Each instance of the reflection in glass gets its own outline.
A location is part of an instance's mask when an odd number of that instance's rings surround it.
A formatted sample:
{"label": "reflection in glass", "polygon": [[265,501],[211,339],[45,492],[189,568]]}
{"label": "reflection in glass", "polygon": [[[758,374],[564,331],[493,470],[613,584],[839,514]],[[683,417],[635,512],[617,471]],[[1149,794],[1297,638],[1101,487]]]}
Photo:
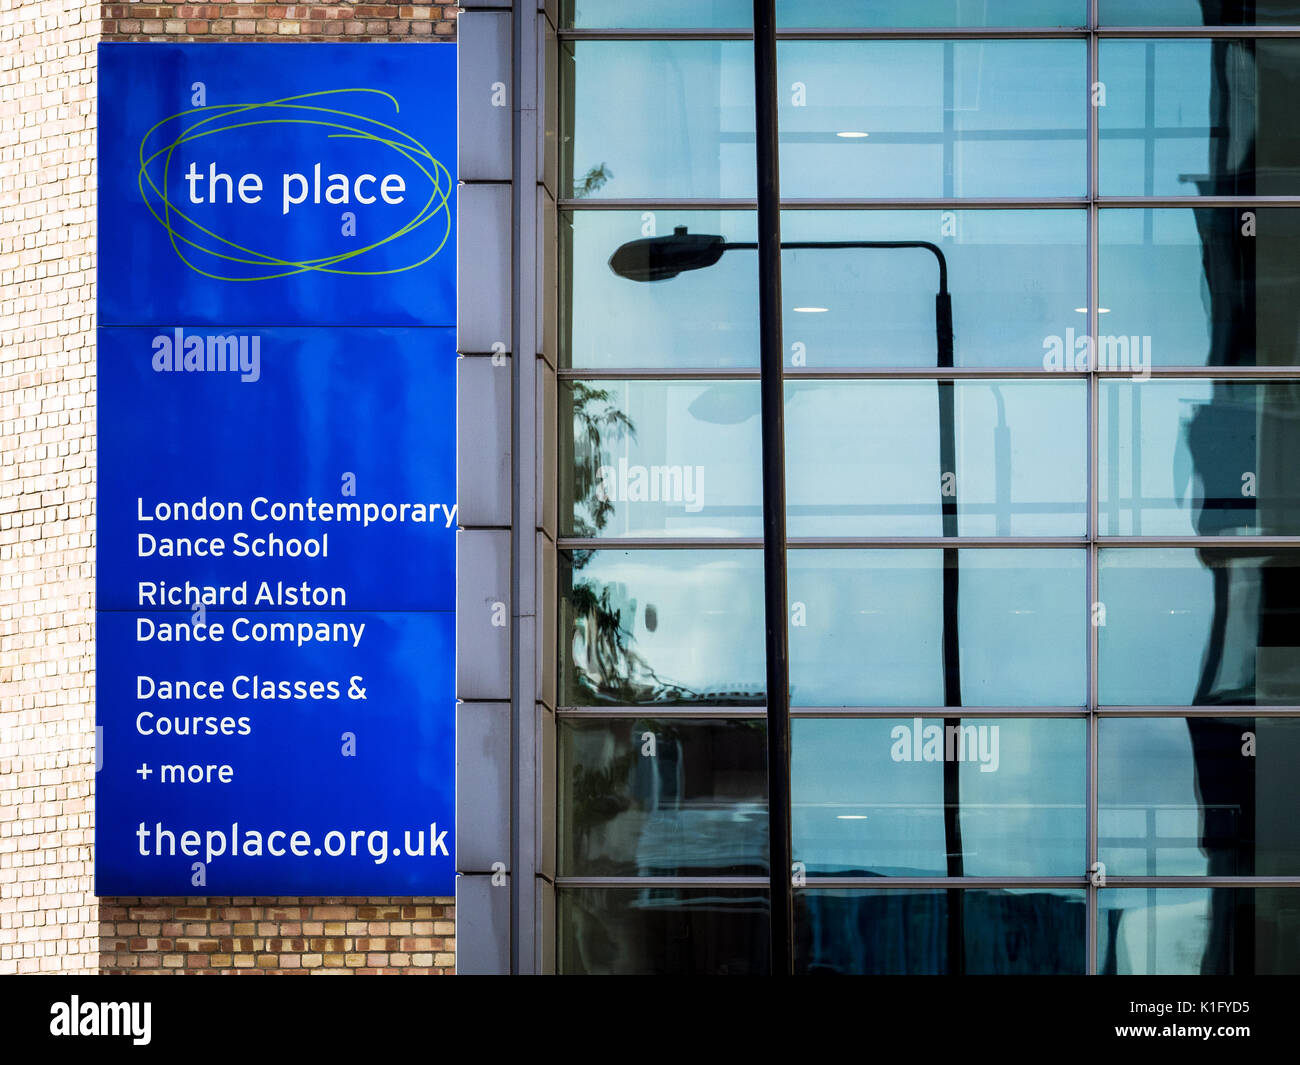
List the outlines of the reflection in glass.
{"label": "reflection in glass", "polygon": [[[787,381],[785,414],[788,518],[787,533],[792,536],[944,536],[944,504],[956,505],[958,535],[1083,536],[1086,528],[1086,465],[1060,462],[1059,441],[1086,439],[1087,399],[1085,381],[979,381],[944,384],[922,381]],[[954,469],[941,463],[940,390],[951,389],[954,418]]]}
{"label": "reflection in glass", "polygon": [[1300,596],[1300,553],[1284,549],[1269,551],[1209,547],[1202,549],[1103,549],[1100,555],[1100,591],[1105,613],[1099,632],[1100,702],[1109,705],[1300,705],[1300,631],[1296,627]]}
{"label": "reflection in glass", "polygon": [[1291,195],[1300,192],[1300,116],[1293,105],[1300,73],[1300,41],[1292,39],[1103,40],[1100,44],[1100,78],[1106,89],[1106,105],[1099,108],[1101,192],[1106,196]]}
{"label": "reflection in glass", "polygon": [[609,211],[580,211],[561,216],[561,254],[564,261],[561,290],[561,365],[587,368],[758,367],[758,274],[754,252],[724,254],[715,265],[649,284],[617,276],[608,263],[615,250],[628,243],[685,227],[692,233],[719,235],[731,243],[755,243],[757,226],[753,212]]}
{"label": "reflection in glass", "polygon": [[[1283,208],[1208,208],[1108,209],[1100,213],[1099,280],[1102,306],[1107,310],[1101,324],[1102,336],[1134,350],[1142,342],[1146,361],[1133,367],[1140,371],[1151,366],[1279,366],[1300,363],[1300,304],[1292,297],[1300,278],[1300,211]],[[1102,367],[1126,369],[1122,362],[1110,367],[1099,352]]]}
{"label": "reflection in glass", "polygon": [[1098,964],[1101,975],[1279,975],[1300,973],[1300,890],[1270,888],[1127,888],[1102,890],[1099,894],[1098,935]]}
{"label": "reflection in glass", "polygon": [[[1086,305],[1086,217],[1082,211],[1041,211],[965,210],[959,211],[784,212],[781,237],[786,245],[824,241],[935,241],[944,258],[952,304],[954,364],[958,366],[1043,366],[1045,337],[1065,334],[1067,328],[1086,329],[1086,319],[1076,309]],[[936,359],[935,320],[936,264],[933,256],[916,249],[787,248],[782,258],[786,367],[935,366]]]}
{"label": "reflection in glass", "polygon": [[1100,422],[1100,518],[1102,535],[1295,535],[1300,533],[1300,493],[1294,457],[1300,444],[1300,381],[1240,382],[1200,380],[1131,382],[1104,380],[1101,385]]}
{"label": "reflection in glass", "polygon": [[752,26],[753,8],[750,0],[656,0],[653,4],[637,0],[561,0],[561,26],[580,28],[727,28],[746,29]]}
{"label": "reflection in glass", "polygon": [[740,41],[575,41],[564,46],[572,51],[566,76],[565,116],[562,122],[561,195],[574,198],[755,197],[754,92],[751,43]]}
{"label": "reflection in glass", "polygon": [[755,889],[675,888],[648,888],[557,889],[557,969],[560,974],[766,975],[770,968],[768,903],[765,891]]}
{"label": "reflection in glass", "polygon": [[[1085,700],[1085,551],[1069,549],[963,549],[946,552],[939,549],[825,550],[795,549],[789,553],[791,700],[797,706],[1078,706]],[[762,704],[765,685],[761,552],[739,550],[601,551],[567,552],[561,563],[561,697],[563,705]],[[960,658],[959,699],[950,699],[943,632],[945,611],[955,605],[958,621],[956,645]],[[960,596],[945,595],[945,562],[960,576]]]}
{"label": "reflection in glass", "polygon": [[756,719],[731,720],[625,719],[606,720],[566,719],[559,723],[559,859],[561,875],[615,876],[766,875],[768,865],[765,723]]}
{"label": "reflection in glass", "polygon": [[1086,192],[1086,47],[1082,40],[967,41],[783,41],[778,45],[781,191],[788,197],[866,197],[1080,196]]}
{"label": "reflection in glass", "polygon": [[832,27],[836,28],[917,27],[999,27],[1022,26],[1052,27],[1061,26],[1077,27],[1086,25],[1086,0],[980,0],[974,3],[966,0],[776,0],[777,26],[785,28]]}
{"label": "reflection in glass", "polygon": [[701,536],[762,536],[758,381],[723,381],[708,383],[602,380],[564,383],[560,392],[561,448],[560,473],[560,510],[563,535],[590,537]]}
{"label": "reflection in glass", "polygon": [[[871,975],[1033,975],[1082,974],[1085,970],[1085,908],[1083,891],[1035,889],[933,891],[929,890],[812,889],[795,892],[796,972]],[[959,906],[962,935],[954,942],[951,933],[952,915]]]}
{"label": "reflection in glass", "polygon": [[[901,719],[796,719],[793,723],[791,767],[794,859],[805,864],[809,876],[947,876],[953,835],[957,837],[964,876],[1074,876],[1084,864],[1085,733],[1082,719],[965,718],[959,721],[920,717]],[[959,772],[959,833],[945,832],[945,764],[956,762]]]}
{"label": "reflection in glass", "polygon": [[1300,718],[1130,718],[1105,718],[1100,723],[1099,857],[1112,875],[1235,876],[1300,874],[1300,823],[1295,816],[1300,804]]}
{"label": "reflection in glass", "polygon": [[1144,26],[1300,25],[1300,4],[1293,0],[1099,0],[1100,25]]}

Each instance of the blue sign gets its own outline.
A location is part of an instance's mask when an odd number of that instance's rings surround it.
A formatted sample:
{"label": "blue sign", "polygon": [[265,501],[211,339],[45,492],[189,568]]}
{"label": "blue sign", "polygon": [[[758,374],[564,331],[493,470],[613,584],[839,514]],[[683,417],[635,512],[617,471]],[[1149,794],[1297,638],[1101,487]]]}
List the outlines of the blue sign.
{"label": "blue sign", "polygon": [[453,893],[455,428],[454,257],[454,47],[443,44],[104,45],[100,49],[97,629],[96,891],[103,895],[447,895]]}

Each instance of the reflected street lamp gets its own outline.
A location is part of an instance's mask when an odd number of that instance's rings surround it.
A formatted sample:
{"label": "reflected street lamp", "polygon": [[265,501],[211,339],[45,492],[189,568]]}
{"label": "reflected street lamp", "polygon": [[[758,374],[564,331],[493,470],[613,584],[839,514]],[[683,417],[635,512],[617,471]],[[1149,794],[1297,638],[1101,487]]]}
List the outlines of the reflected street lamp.
{"label": "reflected street lamp", "polygon": [[[671,280],[684,272],[712,267],[730,250],[758,250],[758,243],[728,241],[720,235],[690,233],[686,226],[677,226],[670,235],[638,239],[619,246],[608,261],[614,274],[637,283]],[[938,267],[935,319],[937,368],[954,367],[953,318],[946,259],[938,245],[927,241],[781,241],[779,250],[832,249],[922,249],[934,254]],[[962,706],[958,623],[959,559],[957,547],[943,546],[942,596],[944,706]],[[955,422],[953,380],[937,381],[939,407],[940,497],[943,537],[954,539],[959,535],[955,477]],[[955,757],[943,760],[943,783],[946,871],[950,879],[964,876],[964,858],[960,821],[960,766]],[[951,973],[964,973],[964,937],[963,891],[955,888],[948,892],[948,956]],[[776,823],[790,824],[790,791],[788,778],[781,782],[769,781],[769,804],[782,803]],[[945,494],[943,473],[954,473],[952,494]],[[950,728],[960,728],[960,718],[945,718],[945,740]],[[768,691],[769,717],[774,693]]]}

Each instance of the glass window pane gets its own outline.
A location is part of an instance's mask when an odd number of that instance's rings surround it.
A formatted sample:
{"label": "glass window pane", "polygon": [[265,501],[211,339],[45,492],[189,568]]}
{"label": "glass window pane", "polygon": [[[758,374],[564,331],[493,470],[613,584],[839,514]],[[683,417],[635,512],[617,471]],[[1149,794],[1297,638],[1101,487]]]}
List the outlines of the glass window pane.
{"label": "glass window pane", "polygon": [[1300,303],[1291,297],[1300,279],[1300,211],[1282,208],[1242,208],[1107,209],[1100,212],[1099,288],[1104,343],[1097,359],[1104,368],[1133,369],[1138,375],[1151,366],[1279,366],[1300,364]]}
{"label": "glass window pane", "polygon": [[767,875],[768,864],[765,722],[755,719],[730,720],[624,719],[606,720],[566,719],[559,721],[559,858],[561,875],[616,876]]}
{"label": "glass window pane", "polygon": [[[1084,703],[1086,621],[1081,606],[1085,601],[1085,552],[1078,550],[965,549],[949,551],[925,549],[888,550],[793,550],[789,555],[791,698],[796,706],[943,706],[945,702],[944,617],[957,609],[960,706],[1070,706]],[[945,565],[951,570],[945,590]]]}
{"label": "glass window pane", "polygon": [[[795,893],[796,972],[872,975],[1021,975],[1082,974],[1085,970],[1085,907],[1083,891],[1035,889],[924,891],[819,888]],[[960,957],[954,957],[949,945],[955,941],[961,944]],[[961,926],[951,927],[955,913]]]}
{"label": "glass window pane", "polygon": [[770,970],[769,924],[767,892],[759,889],[657,888],[557,889],[557,971],[562,974],[737,975],[766,975]]}
{"label": "glass window pane", "polygon": [[1101,975],[1279,975],[1300,973],[1300,890],[1270,888],[1240,889],[1230,888],[1103,889],[1099,894],[1098,962]]}
{"label": "glass window pane", "polygon": [[1300,5],[1294,0],[1099,0],[1100,25],[1146,26],[1300,25]]}
{"label": "glass window pane", "polygon": [[[809,876],[1064,876],[1077,874],[1084,864],[1085,731],[1081,719],[916,719],[797,719],[793,722],[791,767],[794,859],[805,864]],[[958,810],[957,827],[946,826],[946,810]]]}
{"label": "glass window pane", "polygon": [[[1080,606],[1085,600],[1085,553],[1081,550],[964,549],[947,552],[953,573],[945,583],[943,549],[853,550],[793,550],[789,554],[791,697],[796,706],[943,706],[945,689],[943,622],[945,610],[957,609],[960,704],[975,706],[1074,706],[1084,702],[1086,620]],[[730,704],[762,705],[765,686],[761,551],[599,551],[564,553],[561,569],[561,701],[566,705]]]}
{"label": "glass window pane", "polygon": [[1082,40],[985,41],[784,41],[779,44],[781,175],[782,195],[790,197],[1080,196],[1086,191],[1086,47]]}
{"label": "glass window pane", "polygon": [[[792,536],[944,536],[943,508],[955,506],[959,535],[1082,536],[1086,532],[1086,464],[1061,464],[1058,451],[1061,440],[1084,442],[1087,431],[1086,381],[997,381],[786,381],[787,532]],[[951,437],[952,470],[941,465],[945,425]]]}
{"label": "glass window pane", "polygon": [[[640,240],[671,237],[678,226],[689,233],[723,238],[724,242],[755,245],[756,223],[753,212],[689,212],[665,211],[578,211],[561,217],[561,365],[584,368],[758,367],[758,279],[756,253],[743,249],[721,255],[714,265],[647,282],[618,274],[610,265],[611,256],[631,244],[626,254],[634,254]],[[650,252],[642,252],[639,263],[648,266]]]}
{"label": "glass window pane", "polygon": [[[785,212],[782,218],[784,335],[788,366],[830,367],[935,366],[938,360],[936,298],[942,261],[950,291],[954,365],[1045,367],[1045,338],[1064,334],[1068,326],[1086,330],[1086,319],[1077,309],[1086,306],[1086,214],[1079,211],[960,210],[956,211]],[[907,247],[861,248],[843,246],[859,242],[931,242],[933,249]],[[794,247],[833,242],[839,246]]]}
{"label": "glass window pane", "polygon": [[560,553],[561,636],[560,641],[560,698],[563,705],[729,704],[760,705],[764,702],[765,676],[762,554],[756,550],[668,551],[597,551]]}
{"label": "glass window pane", "polygon": [[572,59],[567,73],[561,184],[563,196],[579,198],[755,197],[753,44],[745,41],[571,41]]}
{"label": "glass window pane", "polygon": [[1300,874],[1300,823],[1294,814],[1300,806],[1300,718],[1105,718],[1100,721],[1099,857],[1112,875],[1237,876]]}
{"label": "glass window pane", "polygon": [[1128,382],[1104,380],[1101,384],[1100,421],[1100,523],[1102,535],[1300,535],[1300,486],[1293,457],[1300,448],[1300,381],[1238,382],[1205,380]]}
{"label": "glass window pane", "polygon": [[1106,91],[1105,106],[1099,107],[1101,192],[1107,196],[1292,195],[1300,192],[1300,116],[1293,104],[1300,75],[1300,41],[1292,39],[1257,40],[1224,38],[1173,40],[1103,40],[1100,44],[1100,75]]}
{"label": "glass window pane", "polygon": [[1284,549],[1251,553],[1248,549],[1208,548],[1200,549],[1104,549],[1100,556],[1100,591],[1105,610],[1099,633],[1100,703],[1110,705],[1300,705],[1300,636],[1295,625],[1300,609],[1300,553]]}
{"label": "glass window pane", "polygon": [[560,394],[561,455],[560,476],[560,511],[563,535],[589,537],[706,536],[762,536],[759,407],[760,401],[758,381],[681,382],[596,380],[564,383]]}
{"label": "glass window pane", "polygon": [[1082,26],[1086,24],[1086,0],[903,0],[776,0],[777,26],[806,28],[821,27],[849,28],[902,27],[939,27]]}
{"label": "glass window pane", "polygon": [[752,26],[753,7],[750,0],[657,0],[653,3],[646,3],[641,0],[561,0],[561,26],[580,28],[748,28]]}

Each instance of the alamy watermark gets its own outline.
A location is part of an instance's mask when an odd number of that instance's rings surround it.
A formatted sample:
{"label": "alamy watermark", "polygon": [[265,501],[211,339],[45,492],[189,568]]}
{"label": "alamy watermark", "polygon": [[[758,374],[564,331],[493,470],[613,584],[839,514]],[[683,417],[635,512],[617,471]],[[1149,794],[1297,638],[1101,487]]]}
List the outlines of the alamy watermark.
{"label": "alamy watermark", "polygon": [[1147,380],[1151,377],[1152,355],[1152,336],[1133,336],[1101,335],[1095,339],[1086,333],[1078,334],[1073,327],[1068,327],[1063,335],[1053,334],[1044,338],[1042,366],[1045,370],[1059,372],[1100,370],[1129,371],[1133,380]]}
{"label": "alamy watermark", "polygon": [[890,731],[891,742],[890,757],[895,762],[963,762],[978,763],[980,772],[985,773],[997,772],[1000,764],[1000,729],[999,725],[975,724],[940,725],[936,723],[925,725],[922,718],[913,718],[911,725],[899,724]]}
{"label": "alamy watermark", "polygon": [[659,502],[683,504],[687,513],[697,513],[704,507],[704,467],[700,465],[653,465],[629,464],[626,458],[620,458],[616,466],[602,465],[597,472],[596,497],[603,502]]}
{"label": "alamy watermark", "polygon": [[232,334],[208,335],[187,334],[178,326],[170,334],[164,333],[153,337],[151,344],[153,352],[152,367],[155,372],[218,373],[238,373],[240,382],[251,383],[260,380],[260,335]]}

